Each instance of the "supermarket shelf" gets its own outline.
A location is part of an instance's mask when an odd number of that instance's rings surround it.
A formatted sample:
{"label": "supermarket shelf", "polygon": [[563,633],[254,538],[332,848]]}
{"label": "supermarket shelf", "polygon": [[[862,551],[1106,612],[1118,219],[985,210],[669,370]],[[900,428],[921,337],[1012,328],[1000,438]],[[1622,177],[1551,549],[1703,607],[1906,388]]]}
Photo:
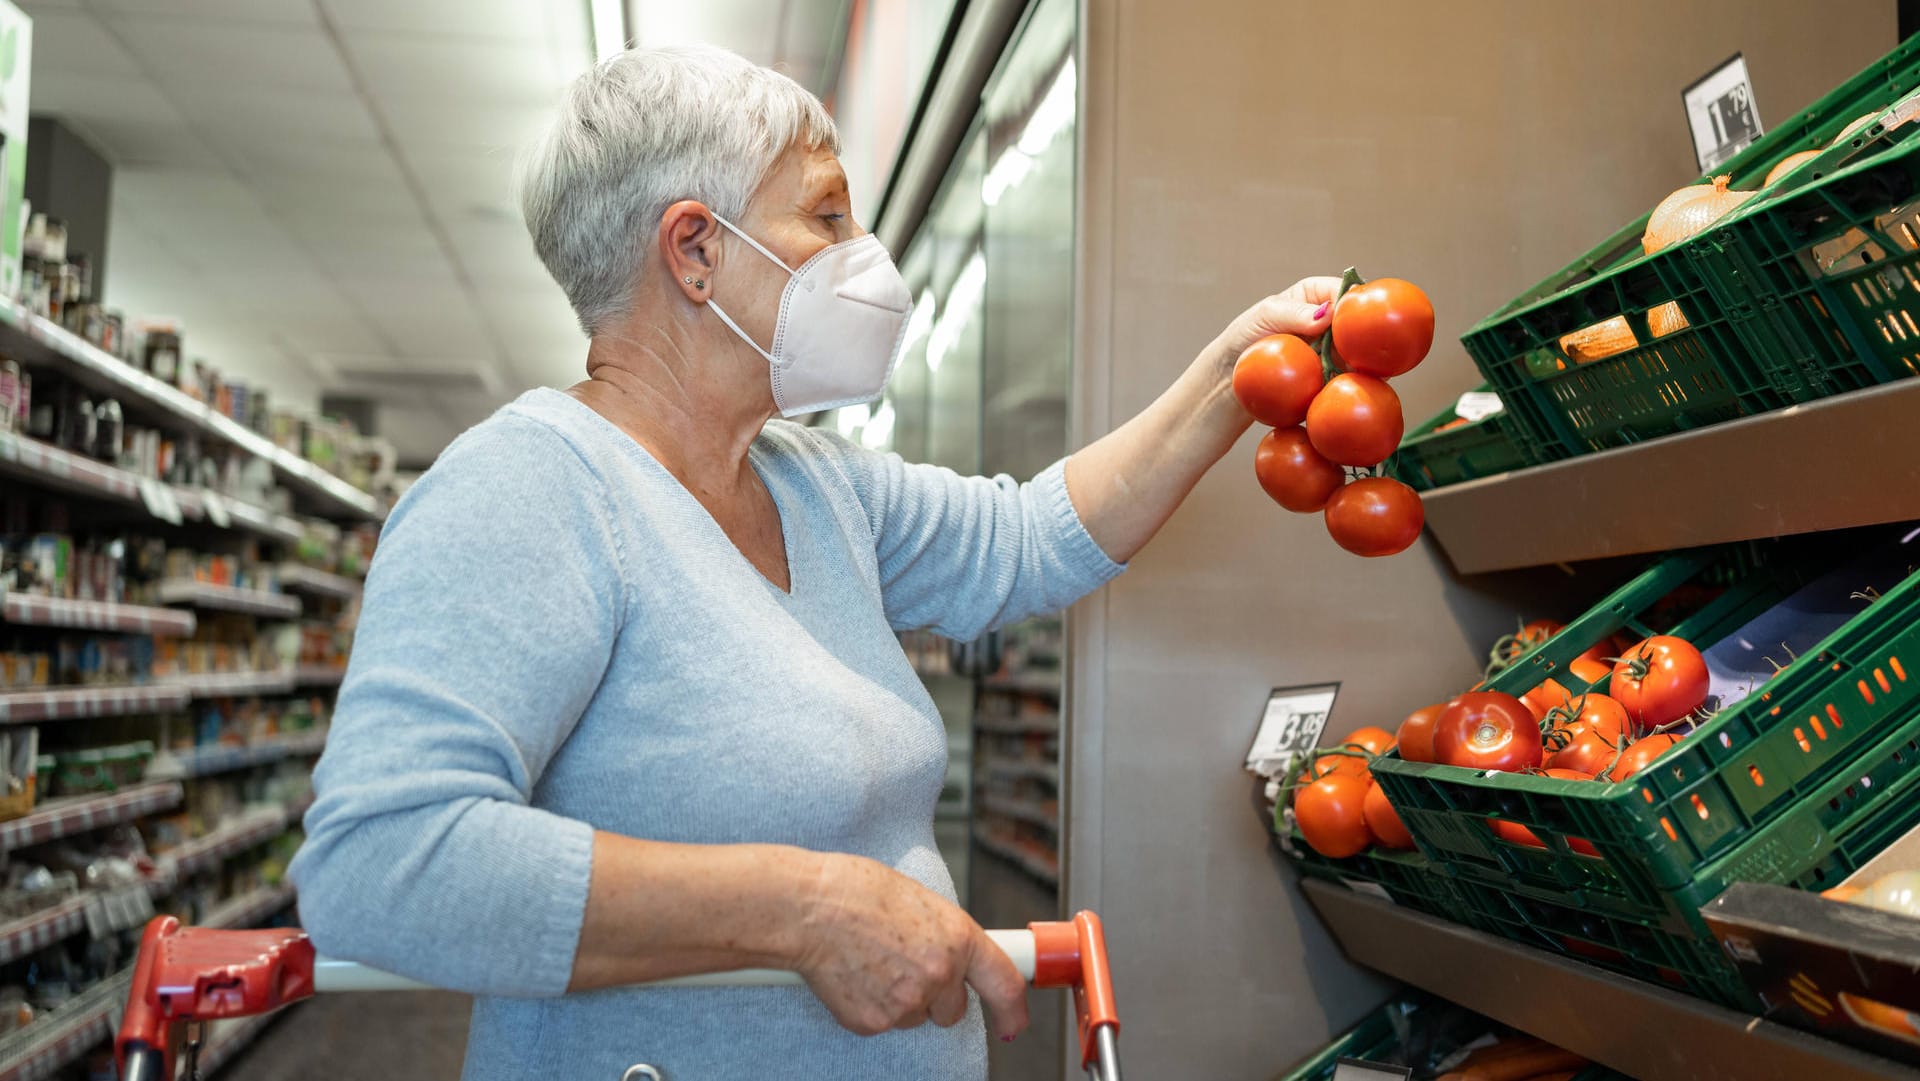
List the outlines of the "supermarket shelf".
{"label": "supermarket shelf", "polygon": [[181,676],[180,681],[192,699],[254,696],[291,693],[295,685],[295,672],[289,669],[263,671]]}
{"label": "supermarket shelf", "polygon": [[93,898],[92,893],[82,892],[51,907],[0,926],[0,964],[12,962],[78,933],[86,924],[86,911]]}
{"label": "supermarket shelf", "polygon": [[362,588],[360,581],[294,563],[282,563],[279,568],[279,580],[283,589],[296,590],[320,596],[350,599],[360,596]]}
{"label": "supermarket shelf", "polygon": [[175,780],[199,777],[253,767],[299,755],[318,754],[324,747],[325,730],[289,734],[246,746],[211,746],[180,753],[162,752],[148,769],[146,775],[149,780]]}
{"label": "supermarket shelf", "polygon": [[130,990],[132,972],[130,967],[82,992],[48,1018],[0,1039],[0,1081],[40,1081],[49,1078],[113,1035],[113,1023]]}
{"label": "supermarket shelf", "polygon": [[[1867,1081],[1920,1081],[1920,1071],[1783,1026],[1437,919],[1319,880],[1303,880],[1303,890],[1350,959],[1645,1081]],[[1684,1038],[1648,1040],[1621,1037],[1636,1032],[1684,1033]]]}
{"label": "supermarket shelf", "polygon": [[1019,673],[1013,675],[987,677],[980,682],[984,690],[996,692],[1037,695],[1058,699],[1061,690],[1062,674],[1056,671]]}
{"label": "supermarket shelf", "polygon": [[989,734],[1008,735],[1056,735],[1060,732],[1057,719],[1042,721],[1032,720],[994,719],[992,720],[976,720],[975,725],[976,731]]}
{"label": "supermarket shelf", "polygon": [[973,833],[974,842],[981,850],[1013,865],[1048,886],[1058,888],[1058,864],[1042,860],[1036,855],[1000,840],[983,830],[977,829]]}
{"label": "supermarket shelf", "polygon": [[189,700],[186,688],[178,684],[163,683],[124,687],[69,687],[5,692],[0,694],[0,723],[20,723],[77,719],[168,711],[183,708]]}
{"label": "supermarket shelf", "polygon": [[343,680],[346,669],[342,666],[320,665],[299,665],[293,671],[293,681],[296,686],[305,687],[317,687],[338,686]]}
{"label": "supermarket shelf", "polygon": [[200,919],[199,926],[222,929],[251,927],[292,905],[296,899],[293,885],[284,883],[279,885],[262,887],[226,902],[207,913]]}
{"label": "supermarket shelf", "polygon": [[231,499],[223,499],[222,504],[233,526],[283,543],[296,544],[303,538],[305,532],[300,522],[295,518],[247,503]]}
{"label": "supermarket shelf", "polygon": [[286,831],[290,817],[286,807],[267,806],[243,813],[232,822],[217,828],[205,836],[181,843],[158,858],[157,862],[161,869],[156,881],[170,887],[181,878],[214,866],[236,854],[275,838]]}
{"label": "supermarket shelf", "polygon": [[200,1054],[198,1066],[202,1076],[210,1076],[230,1061],[286,1011],[284,1007],[271,1013],[216,1022],[211,1028],[206,1047]]}
{"label": "supermarket shelf", "polygon": [[1057,785],[1059,778],[1058,764],[1050,762],[1030,760],[1022,761],[996,761],[990,758],[983,758],[982,770],[989,778],[1022,779],[1037,779]]}
{"label": "supermarket shelf", "polygon": [[0,852],[8,852],[73,834],[137,819],[178,805],[184,797],[181,785],[170,782],[150,782],[109,794],[52,800],[26,816],[0,824]]}
{"label": "supermarket shelf", "polygon": [[[1616,449],[1455,485],[1423,494],[1427,525],[1460,573],[1476,573],[1807,532],[1920,519],[1920,426],[1912,422],[1920,407],[1920,379],[1908,379]],[[1606,514],[1525,515],[1526,529],[1509,527],[1522,507],[1560,506],[1607,507]]]}
{"label": "supermarket shelf", "polygon": [[212,584],[185,578],[163,579],[158,586],[158,597],[163,603],[191,605],[199,608],[273,617],[293,618],[299,616],[302,606],[297,598],[280,593]]}
{"label": "supermarket shelf", "polygon": [[1058,814],[1048,813],[1042,805],[1029,800],[1018,800],[986,794],[981,794],[974,805],[979,810],[1013,820],[1025,822],[1056,831],[1059,827]]}
{"label": "supermarket shelf", "polygon": [[175,609],[92,601],[69,600],[14,592],[0,594],[0,621],[11,624],[126,632],[167,636],[191,636],[197,623],[194,612]]}
{"label": "supermarket shelf", "polygon": [[218,412],[193,397],[134,368],[48,320],[27,313],[11,302],[0,298],[0,349],[31,367],[56,369],[61,375],[94,390],[113,395],[134,417],[175,430],[216,438],[269,462],[280,481],[300,500],[324,516],[372,521],[383,517],[378,500]]}

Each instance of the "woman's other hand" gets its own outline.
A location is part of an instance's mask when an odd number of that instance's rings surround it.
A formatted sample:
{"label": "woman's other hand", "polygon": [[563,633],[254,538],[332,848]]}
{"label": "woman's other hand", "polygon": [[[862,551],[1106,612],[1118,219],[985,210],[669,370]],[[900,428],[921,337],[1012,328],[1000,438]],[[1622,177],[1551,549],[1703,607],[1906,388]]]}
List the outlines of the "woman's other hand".
{"label": "woman's other hand", "polygon": [[794,966],[843,1027],[862,1035],[916,1027],[929,1021],[946,1027],[959,1023],[968,1011],[967,986],[972,986],[987,1008],[992,1032],[1004,1041],[1024,1030],[1028,1023],[1025,981],[1005,954],[963,910],[911,879],[874,860],[839,854],[821,854],[819,872],[803,902],[800,952]]}
{"label": "woman's other hand", "polygon": [[1332,306],[1341,279],[1333,276],[1317,276],[1303,279],[1283,291],[1258,301],[1230,322],[1215,340],[1207,355],[1214,361],[1220,377],[1230,379],[1235,362],[1246,349],[1261,338],[1278,333],[1291,333],[1312,343],[1330,327]]}

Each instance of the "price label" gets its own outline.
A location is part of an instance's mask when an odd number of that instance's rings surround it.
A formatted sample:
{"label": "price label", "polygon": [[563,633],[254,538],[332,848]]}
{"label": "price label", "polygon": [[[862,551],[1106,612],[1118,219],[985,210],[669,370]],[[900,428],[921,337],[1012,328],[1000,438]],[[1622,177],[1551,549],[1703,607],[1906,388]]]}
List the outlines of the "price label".
{"label": "price label", "polygon": [[1455,413],[1457,417],[1470,422],[1476,422],[1503,412],[1504,406],[1498,394],[1486,391],[1473,391],[1462,394],[1455,405]]}
{"label": "price label", "polygon": [[1325,684],[1312,686],[1272,690],[1264,707],[1253,742],[1246,757],[1245,768],[1259,776],[1271,778],[1285,773],[1293,759],[1317,747],[1328,721],[1339,684]]}
{"label": "price label", "polygon": [[230,528],[231,520],[228,508],[224,499],[220,496],[210,491],[203,491],[202,496],[203,506],[207,519],[215,526],[222,529]]}
{"label": "price label", "polygon": [[1701,173],[1707,173],[1748,146],[1763,133],[1754,100],[1753,87],[1742,54],[1737,54],[1683,90],[1683,100]]}

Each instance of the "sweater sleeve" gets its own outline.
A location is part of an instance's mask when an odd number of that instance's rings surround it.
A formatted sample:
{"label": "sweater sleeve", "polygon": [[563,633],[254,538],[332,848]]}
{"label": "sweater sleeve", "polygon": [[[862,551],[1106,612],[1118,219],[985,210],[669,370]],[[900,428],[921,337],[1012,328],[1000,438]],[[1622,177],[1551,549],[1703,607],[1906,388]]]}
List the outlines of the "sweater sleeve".
{"label": "sweater sleeve", "polygon": [[959,641],[970,641],[990,629],[1065,608],[1123,571],[1088,534],[1067,493],[1063,458],[1023,485],[1009,476],[965,477],[943,467],[906,463],[899,455],[874,453],[821,429],[802,429],[845,472],[866,512],[874,540],[885,612],[894,629],[930,628]]}
{"label": "sweater sleeve", "polygon": [[314,781],[317,799],[305,819],[307,837],[291,868],[305,923],[319,951],[464,992],[524,996],[561,995],[569,981],[585,908],[593,850],[590,826],[529,806],[543,772],[584,712],[607,668],[626,604],[619,552],[604,491],[592,470],[559,434],[531,419],[505,414],[461,437],[401,501],[385,528],[367,581],[352,658]]}

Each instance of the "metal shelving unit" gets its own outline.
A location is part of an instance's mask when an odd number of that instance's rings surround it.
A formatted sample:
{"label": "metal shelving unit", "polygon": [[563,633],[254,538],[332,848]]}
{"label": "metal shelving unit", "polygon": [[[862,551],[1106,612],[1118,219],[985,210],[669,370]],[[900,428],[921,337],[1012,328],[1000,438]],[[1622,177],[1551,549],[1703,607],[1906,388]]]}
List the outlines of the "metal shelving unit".
{"label": "metal shelving unit", "polygon": [[196,608],[282,618],[296,618],[302,611],[298,598],[282,593],[218,585],[183,578],[161,580],[158,586],[158,597],[166,604],[190,605]]}
{"label": "metal shelving unit", "polygon": [[245,746],[211,746],[180,753],[163,752],[147,770],[148,780],[177,780],[201,777],[262,765],[299,755],[318,754],[323,749],[326,733],[323,728],[309,732],[296,732]]}
{"label": "metal shelving unit", "polygon": [[137,605],[63,599],[15,592],[0,593],[0,622],[21,625],[123,632],[164,636],[186,637],[193,634],[198,621],[192,611]]}
{"label": "metal shelving unit", "polygon": [[90,1049],[112,1036],[114,1022],[130,990],[132,967],[80,993],[50,1017],[0,1039],[0,1081],[41,1081],[85,1055]]}
{"label": "metal shelving unit", "polygon": [[[1920,379],[1908,379],[1616,449],[1454,485],[1423,494],[1427,525],[1458,571],[1473,573],[1685,548],[1708,544],[1920,519],[1920,393]],[[1581,507],[1606,509],[1599,520],[1590,514],[1527,515],[1525,528],[1512,528],[1517,509],[1565,504],[1574,492]]]}
{"label": "metal shelving unit", "polygon": [[279,570],[280,583],[283,589],[300,591],[318,596],[351,599],[358,597],[362,590],[361,583],[355,579],[322,571],[296,563],[281,563]]}
{"label": "metal shelving unit", "polygon": [[185,706],[189,700],[188,690],[180,684],[157,683],[126,687],[64,687],[0,693],[0,723],[8,724],[82,719],[176,710]]}
{"label": "metal shelving unit", "polygon": [[184,791],[177,782],[150,782],[109,794],[52,800],[23,817],[0,823],[0,854],[74,834],[129,821],[177,806],[184,798]]}
{"label": "metal shelving unit", "polygon": [[290,669],[259,672],[243,672],[185,676],[180,681],[192,699],[198,699],[268,695],[290,693],[295,687],[295,671]]}
{"label": "metal shelving unit", "polygon": [[160,427],[224,442],[269,463],[280,482],[301,502],[323,516],[376,521],[384,516],[378,500],[243,426],[182,391],[137,370],[49,320],[25,312],[9,300],[0,300],[0,347],[30,367],[49,369],[88,388],[113,395],[130,413]]}
{"label": "metal shelving unit", "polygon": [[[1350,959],[1644,1081],[1918,1081],[1919,1071],[1818,1037],[1412,911],[1325,881],[1303,880],[1302,888]],[[1637,1039],[1629,1033],[1673,1033],[1675,1038]]]}

